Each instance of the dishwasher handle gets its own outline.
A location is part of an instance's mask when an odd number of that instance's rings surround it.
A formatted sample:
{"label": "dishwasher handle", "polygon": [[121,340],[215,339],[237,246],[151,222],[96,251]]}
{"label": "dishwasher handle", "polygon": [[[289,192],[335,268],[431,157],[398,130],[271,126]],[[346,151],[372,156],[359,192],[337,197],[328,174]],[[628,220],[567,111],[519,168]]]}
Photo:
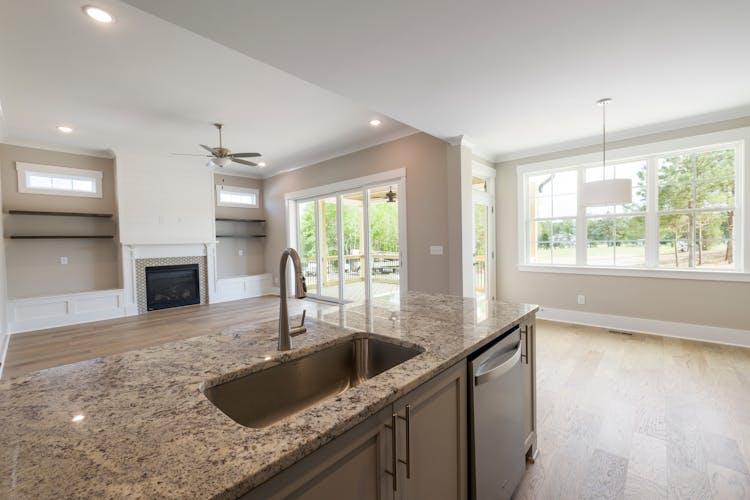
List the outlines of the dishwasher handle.
{"label": "dishwasher handle", "polygon": [[520,361],[522,353],[521,342],[519,342],[509,358],[505,356],[499,357],[492,366],[485,369],[481,366],[479,370],[476,373],[474,379],[474,384],[478,386],[490,380],[500,377],[509,371]]}

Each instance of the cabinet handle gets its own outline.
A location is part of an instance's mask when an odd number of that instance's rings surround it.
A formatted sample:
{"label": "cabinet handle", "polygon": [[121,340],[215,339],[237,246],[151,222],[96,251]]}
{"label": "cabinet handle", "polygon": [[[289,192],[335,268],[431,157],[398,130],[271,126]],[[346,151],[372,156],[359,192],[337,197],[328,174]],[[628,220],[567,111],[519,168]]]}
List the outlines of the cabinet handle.
{"label": "cabinet handle", "polygon": [[397,465],[398,461],[397,456],[397,440],[396,435],[397,413],[393,413],[391,419],[391,426],[386,425],[385,427],[391,430],[392,460],[392,471],[386,470],[385,472],[392,476],[393,492],[397,491]]}
{"label": "cabinet handle", "polygon": [[406,466],[406,475],[407,479],[411,479],[410,471],[411,467],[410,466],[411,462],[410,453],[410,429],[411,425],[410,416],[411,416],[410,405],[407,404],[405,407],[406,418],[400,416],[398,417],[405,421],[406,425],[406,461],[401,460],[399,459],[398,461]]}
{"label": "cabinet handle", "polygon": [[521,331],[522,336],[523,334],[524,342],[524,349],[522,353],[521,358],[525,364],[528,364],[528,344],[529,330],[530,326],[525,324]]}
{"label": "cabinet handle", "polygon": [[526,336],[526,341],[525,346],[526,344],[526,364],[529,364],[529,337],[534,335],[534,330],[535,326],[536,325],[532,324],[528,326],[528,332]]}

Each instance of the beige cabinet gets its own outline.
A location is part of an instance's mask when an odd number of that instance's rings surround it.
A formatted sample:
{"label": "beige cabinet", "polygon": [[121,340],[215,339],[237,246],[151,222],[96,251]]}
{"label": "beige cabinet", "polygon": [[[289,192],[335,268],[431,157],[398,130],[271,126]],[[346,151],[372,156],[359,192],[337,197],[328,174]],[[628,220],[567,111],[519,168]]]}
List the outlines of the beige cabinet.
{"label": "beige cabinet", "polygon": [[390,466],[391,444],[393,440],[389,429],[392,418],[392,409],[388,407],[382,411],[272,478],[242,497],[245,500],[287,499],[288,498],[314,500],[347,499],[378,500],[394,500],[394,491],[391,484],[391,477],[386,472]]}
{"label": "beige cabinet", "polygon": [[524,450],[526,450],[527,456],[531,461],[535,460],[537,453],[537,430],[536,417],[537,405],[536,382],[536,338],[535,315],[532,315],[521,323],[521,339],[523,347],[522,355],[524,394],[524,429],[525,441]]}
{"label": "beige cabinet", "polygon": [[424,384],[367,420],[242,497],[247,500],[292,498],[309,500],[344,499],[401,500],[405,499],[464,500],[467,496],[467,445],[466,362],[462,361]]}
{"label": "beige cabinet", "polygon": [[407,395],[393,405],[400,424],[397,435],[398,459],[398,478],[396,498],[404,500],[430,499],[435,500],[464,500],[468,495],[467,474],[468,441],[467,435],[466,365],[463,361]]}

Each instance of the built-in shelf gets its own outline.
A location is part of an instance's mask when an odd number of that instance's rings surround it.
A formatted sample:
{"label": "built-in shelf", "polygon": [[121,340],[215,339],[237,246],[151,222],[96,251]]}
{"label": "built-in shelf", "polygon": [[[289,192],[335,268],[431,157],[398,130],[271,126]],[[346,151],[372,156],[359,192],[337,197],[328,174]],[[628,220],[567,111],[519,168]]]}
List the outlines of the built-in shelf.
{"label": "built-in shelf", "polygon": [[233,235],[217,235],[217,238],[263,238],[267,236],[265,235],[249,235],[235,234]]}
{"label": "built-in shelf", "polygon": [[13,239],[110,239],[114,238],[114,235],[12,235],[8,238]]}
{"label": "built-in shelf", "polygon": [[264,223],[267,221],[264,219],[247,219],[227,218],[218,218],[214,219],[217,221],[234,222],[238,222],[259,223]]}
{"label": "built-in shelf", "polygon": [[68,212],[35,211],[23,210],[9,210],[8,213],[14,215],[28,215],[51,216],[85,217],[106,218],[111,218],[114,214],[102,213],[90,213]]}

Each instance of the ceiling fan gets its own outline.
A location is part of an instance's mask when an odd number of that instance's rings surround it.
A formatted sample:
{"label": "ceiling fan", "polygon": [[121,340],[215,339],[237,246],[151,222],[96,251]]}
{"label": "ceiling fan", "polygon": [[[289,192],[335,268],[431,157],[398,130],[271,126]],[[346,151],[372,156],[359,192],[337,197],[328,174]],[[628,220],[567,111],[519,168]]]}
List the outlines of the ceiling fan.
{"label": "ceiling fan", "polygon": [[255,167],[259,165],[253,162],[241,159],[242,158],[250,158],[259,157],[262,155],[256,152],[248,153],[233,153],[227,148],[223,148],[222,137],[222,130],[223,124],[219,123],[213,123],[214,127],[218,130],[219,138],[219,147],[210,147],[200,143],[201,147],[208,151],[211,155],[204,155],[173,153],[177,155],[196,156],[205,156],[211,158],[208,164],[219,167],[225,167],[232,163]]}

